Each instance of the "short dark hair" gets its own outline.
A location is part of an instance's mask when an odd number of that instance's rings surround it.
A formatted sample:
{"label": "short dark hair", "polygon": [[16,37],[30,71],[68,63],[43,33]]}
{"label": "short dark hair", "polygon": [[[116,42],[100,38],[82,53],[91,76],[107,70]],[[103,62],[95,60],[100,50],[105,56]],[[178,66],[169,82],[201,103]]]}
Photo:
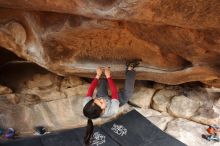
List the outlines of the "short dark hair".
{"label": "short dark hair", "polygon": [[102,112],[102,111],[101,107],[94,103],[94,99],[92,99],[84,106],[83,111],[84,116],[85,116],[90,119],[94,119],[100,117],[100,116]]}

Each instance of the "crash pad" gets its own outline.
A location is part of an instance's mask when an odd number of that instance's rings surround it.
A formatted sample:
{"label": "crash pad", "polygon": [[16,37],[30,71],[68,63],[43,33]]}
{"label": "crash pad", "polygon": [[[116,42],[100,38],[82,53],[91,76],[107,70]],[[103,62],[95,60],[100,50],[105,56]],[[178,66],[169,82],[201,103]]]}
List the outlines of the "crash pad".
{"label": "crash pad", "polygon": [[[93,134],[91,140],[91,145],[94,146],[186,146],[184,144],[168,134],[164,132],[157,127],[153,124],[147,119],[135,110],[133,110],[122,116],[112,121],[99,126],[95,126]],[[26,138],[19,139],[0,142],[0,146],[83,146],[84,136],[86,130],[86,126],[81,128],[78,128],[53,132],[45,135]]]}
{"label": "crash pad", "polygon": [[113,139],[118,143],[123,146],[184,146],[186,145],[161,130],[153,124],[147,119],[135,110],[133,110],[115,120],[107,123],[101,126],[101,128],[104,131]]}

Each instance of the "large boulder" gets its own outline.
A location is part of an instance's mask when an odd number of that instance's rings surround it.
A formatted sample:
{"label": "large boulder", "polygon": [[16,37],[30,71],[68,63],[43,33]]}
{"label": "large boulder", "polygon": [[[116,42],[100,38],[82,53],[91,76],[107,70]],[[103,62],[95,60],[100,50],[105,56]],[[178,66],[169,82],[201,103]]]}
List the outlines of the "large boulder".
{"label": "large boulder", "polygon": [[155,89],[151,88],[142,87],[138,87],[134,89],[135,91],[133,95],[130,99],[129,101],[130,101],[135,104],[143,108],[145,108],[145,109],[150,107],[151,101],[153,96],[155,92]]}
{"label": "large boulder", "polygon": [[214,101],[216,97],[216,95],[207,91],[204,87],[197,86],[193,86],[191,87],[187,87],[183,88],[185,95],[186,96],[191,99],[195,101],[201,102],[199,103],[202,105],[207,106],[211,106],[213,105],[215,101]]}
{"label": "large boulder", "polygon": [[176,117],[186,118],[187,119],[194,115],[199,108],[200,107],[200,103],[197,101],[195,101],[186,97],[182,95],[183,96],[176,96],[172,98],[170,106],[168,108],[168,112],[172,115]]}
{"label": "large boulder", "polygon": [[167,89],[164,89],[160,90],[157,92],[156,93],[153,97],[152,102],[152,108],[159,111],[164,112],[166,112],[168,107],[169,107],[170,102],[173,97],[179,94],[180,93],[176,90]]}

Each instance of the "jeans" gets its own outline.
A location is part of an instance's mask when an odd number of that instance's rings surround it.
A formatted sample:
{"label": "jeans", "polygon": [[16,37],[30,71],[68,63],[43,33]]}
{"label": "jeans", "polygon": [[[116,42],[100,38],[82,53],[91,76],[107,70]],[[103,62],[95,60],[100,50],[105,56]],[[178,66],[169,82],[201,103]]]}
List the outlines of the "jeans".
{"label": "jeans", "polygon": [[[133,95],[134,89],[135,80],[136,72],[133,70],[127,70],[126,73],[125,84],[123,89],[119,91],[118,96],[119,94],[119,98],[120,106],[121,106],[128,102],[128,101],[131,97]],[[102,78],[99,83],[99,85],[96,97],[109,97],[108,92],[107,86],[107,82],[108,82],[106,78]]]}

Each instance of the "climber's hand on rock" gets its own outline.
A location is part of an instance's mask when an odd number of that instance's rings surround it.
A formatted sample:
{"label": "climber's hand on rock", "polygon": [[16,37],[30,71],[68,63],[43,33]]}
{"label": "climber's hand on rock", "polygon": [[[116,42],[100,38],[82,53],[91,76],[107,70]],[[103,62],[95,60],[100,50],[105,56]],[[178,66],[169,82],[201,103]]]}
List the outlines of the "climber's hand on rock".
{"label": "climber's hand on rock", "polygon": [[98,80],[101,76],[102,72],[102,68],[100,67],[99,66],[96,70],[96,77]]}
{"label": "climber's hand on rock", "polygon": [[107,78],[111,77],[110,68],[111,67],[105,67],[105,74],[106,78]]}

